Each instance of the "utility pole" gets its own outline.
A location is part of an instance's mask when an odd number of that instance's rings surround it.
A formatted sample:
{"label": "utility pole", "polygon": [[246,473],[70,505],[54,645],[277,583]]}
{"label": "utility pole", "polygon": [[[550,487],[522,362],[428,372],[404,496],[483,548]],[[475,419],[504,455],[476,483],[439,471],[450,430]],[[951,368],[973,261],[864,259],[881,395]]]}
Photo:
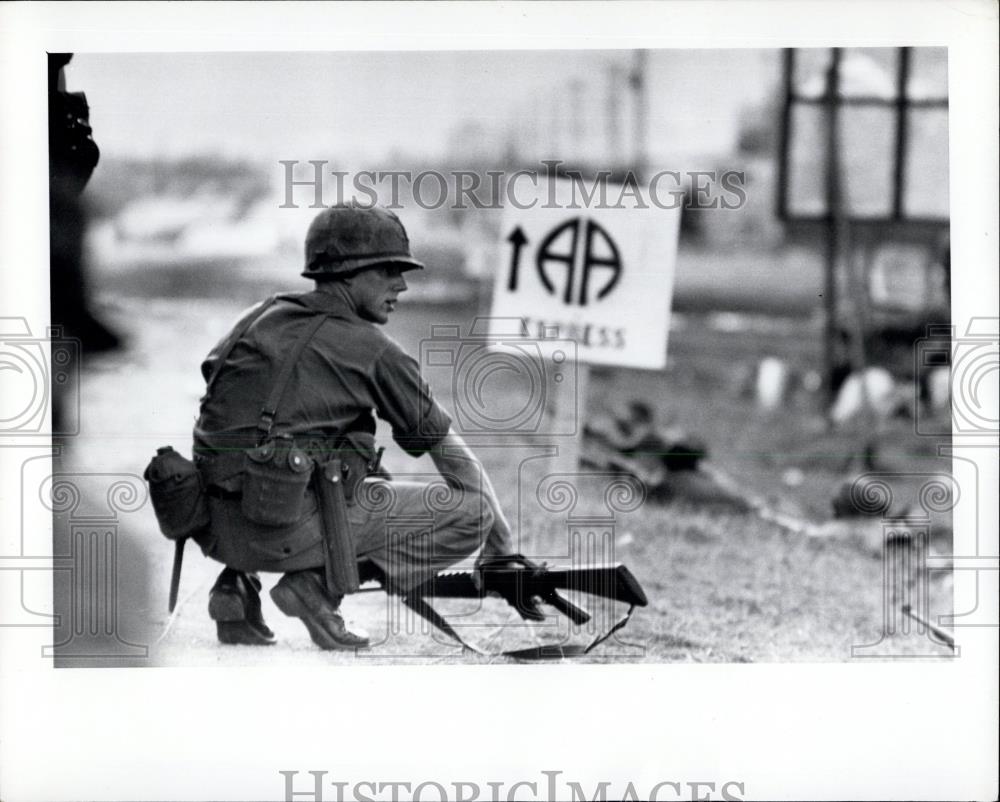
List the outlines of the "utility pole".
{"label": "utility pole", "polygon": [[569,155],[570,160],[578,163],[581,158],[581,154],[584,148],[586,116],[584,107],[585,103],[584,83],[579,77],[573,77],[569,83],[569,88],[571,143],[572,150]]}
{"label": "utility pole", "polygon": [[606,151],[605,162],[616,165],[621,164],[623,145],[621,134],[621,116],[622,112],[621,95],[621,89],[624,82],[624,69],[619,63],[610,63],[608,67],[607,85],[606,142]]}
{"label": "utility pole", "polygon": [[824,330],[824,381],[828,411],[834,402],[833,373],[836,361],[835,347],[838,335],[837,316],[837,271],[842,255],[843,246],[842,205],[840,178],[839,129],[839,85],[841,52],[840,48],[833,48],[826,78],[824,98],[826,109],[827,138],[826,143],[826,184],[827,238],[826,271],[824,293],[825,309]]}
{"label": "utility pole", "polygon": [[633,51],[633,63],[629,78],[629,83],[633,96],[634,117],[633,122],[633,168],[637,178],[645,175],[648,165],[648,112],[647,79],[648,51],[642,49]]}

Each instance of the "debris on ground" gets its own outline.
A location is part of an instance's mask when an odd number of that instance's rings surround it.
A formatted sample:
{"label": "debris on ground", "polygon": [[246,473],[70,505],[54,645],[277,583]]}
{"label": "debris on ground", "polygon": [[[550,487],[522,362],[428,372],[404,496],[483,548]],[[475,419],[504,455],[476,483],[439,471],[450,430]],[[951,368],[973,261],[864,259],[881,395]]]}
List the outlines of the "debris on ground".
{"label": "debris on ground", "polygon": [[659,426],[652,406],[642,400],[632,399],[611,418],[596,421],[584,427],[584,446],[581,462],[588,467],[629,475],[640,481],[645,487],[647,500],[655,503],[684,502],[700,506],[722,507],[735,512],[749,512],[751,505],[736,488],[719,481],[719,477],[704,464],[708,451],[705,442],[675,426]]}

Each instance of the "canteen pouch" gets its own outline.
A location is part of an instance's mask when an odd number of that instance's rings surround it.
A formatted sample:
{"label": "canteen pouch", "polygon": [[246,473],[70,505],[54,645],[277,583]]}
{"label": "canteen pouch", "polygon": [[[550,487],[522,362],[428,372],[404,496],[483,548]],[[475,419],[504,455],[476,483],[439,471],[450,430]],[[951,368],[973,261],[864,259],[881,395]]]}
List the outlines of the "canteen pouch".
{"label": "canteen pouch", "polygon": [[246,452],[241,503],[243,515],[251,521],[264,526],[282,527],[296,523],[301,519],[305,506],[305,499],[315,462],[301,449],[294,446],[290,440],[286,442],[272,439]]}
{"label": "canteen pouch", "polygon": [[159,448],[144,472],[144,478],[149,483],[151,501],[161,532],[168,538],[174,540],[198,535],[209,527],[210,518],[207,500],[200,474],[194,463],[175,451],[169,446]]}

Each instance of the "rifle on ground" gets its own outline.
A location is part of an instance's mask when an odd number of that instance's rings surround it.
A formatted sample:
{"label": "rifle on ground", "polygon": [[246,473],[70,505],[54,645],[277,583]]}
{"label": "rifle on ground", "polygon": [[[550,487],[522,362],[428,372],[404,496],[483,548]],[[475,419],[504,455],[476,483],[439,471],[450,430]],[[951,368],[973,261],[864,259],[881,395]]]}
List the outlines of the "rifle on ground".
{"label": "rifle on ground", "polygon": [[470,651],[483,654],[482,650],[466,643],[446,620],[428,603],[427,598],[480,599],[496,593],[526,618],[525,611],[534,609],[533,599],[537,598],[554,607],[576,624],[587,623],[591,618],[589,613],[563,597],[559,591],[570,591],[592,595],[629,605],[628,612],[616,624],[586,647],[575,645],[550,645],[504,652],[503,655],[523,659],[544,659],[585,655],[626,625],[636,607],[648,605],[647,597],[638,581],[625,565],[619,564],[577,567],[556,567],[538,566],[521,558],[500,567],[482,567],[478,583],[470,571],[457,571],[439,574],[432,579],[402,596],[403,603],[416,613]]}

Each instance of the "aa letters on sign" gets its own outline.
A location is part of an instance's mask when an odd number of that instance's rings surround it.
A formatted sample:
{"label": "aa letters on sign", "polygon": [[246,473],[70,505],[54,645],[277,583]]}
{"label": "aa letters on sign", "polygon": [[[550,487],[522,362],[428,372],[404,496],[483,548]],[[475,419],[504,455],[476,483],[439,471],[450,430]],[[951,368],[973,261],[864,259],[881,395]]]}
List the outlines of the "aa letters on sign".
{"label": "aa letters on sign", "polygon": [[[528,208],[507,207],[501,232],[499,267],[494,286],[492,317],[497,321],[519,318],[524,321],[524,337],[539,340],[543,349],[546,339],[571,339],[576,343],[578,359],[583,363],[661,369],[665,364],[680,217],[680,209],[612,207],[574,203],[571,180],[554,180],[554,186],[539,186],[539,202]],[[492,336],[509,338],[509,326],[496,324],[491,329]],[[607,196],[616,197],[616,189],[609,185]]]}

